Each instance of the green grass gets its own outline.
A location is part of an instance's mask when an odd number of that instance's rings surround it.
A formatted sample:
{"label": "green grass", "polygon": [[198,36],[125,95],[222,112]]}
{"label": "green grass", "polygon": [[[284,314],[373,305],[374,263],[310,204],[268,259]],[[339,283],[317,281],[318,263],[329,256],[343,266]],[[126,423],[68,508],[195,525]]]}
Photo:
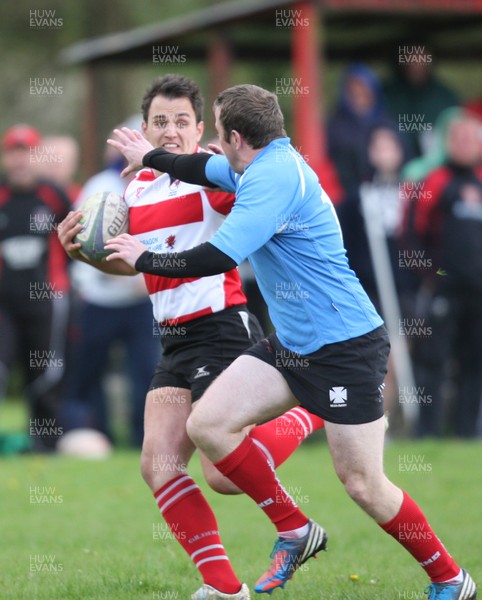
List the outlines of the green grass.
{"label": "green grass", "polygon": [[[199,576],[180,546],[173,539],[153,540],[153,528],[162,523],[153,499],[138,472],[138,452],[123,450],[104,461],[87,461],[55,456],[25,456],[0,459],[0,595],[1,599],[62,600],[122,600],[170,598],[184,600],[201,584]],[[329,551],[308,562],[283,591],[276,591],[272,597],[287,600],[399,600],[405,598],[424,598],[425,575],[412,558],[358,509],[346,495],[334,474],[326,445],[319,442],[305,445],[279,470],[280,477],[305,512],[325,526],[330,536]],[[480,443],[397,442],[388,445],[386,453],[386,473],[419,501],[437,532],[456,559],[481,583],[480,540],[482,536],[480,485]],[[274,530],[262,512],[246,497],[224,497],[211,492],[202,482],[198,460],[194,457],[191,473],[203,488],[217,515],[225,546],[241,579],[251,587],[269,563],[268,556],[274,540]],[[49,504],[30,502],[30,489],[35,486],[55,488],[48,491]],[[417,471],[401,471],[400,465],[415,461],[423,466]],[[51,556],[51,570],[35,572],[35,558],[40,556],[40,569],[47,569],[44,557]]]}

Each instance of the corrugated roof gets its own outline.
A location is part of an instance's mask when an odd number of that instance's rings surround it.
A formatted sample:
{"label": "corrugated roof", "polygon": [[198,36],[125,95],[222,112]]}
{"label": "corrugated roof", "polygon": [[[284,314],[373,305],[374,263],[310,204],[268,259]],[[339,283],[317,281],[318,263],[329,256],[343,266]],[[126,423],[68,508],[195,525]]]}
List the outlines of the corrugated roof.
{"label": "corrugated roof", "polygon": [[[262,32],[274,29],[277,10],[289,7],[291,11],[304,0],[237,0],[233,2],[225,2],[160,22],[79,42],[68,47],[62,51],[60,58],[63,63],[69,65],[112,60],[140,60],[152,55],[153,44],[172,42],[181,43],[189,58],[205,58],[207,46],[205,36],[216,30],[227,36],[238,58],[259,58],[260,54],[267,60],[271,58],[284,59],[289,57],[288,36],[278,29],[275,36],[267,39]],[[374,45],[378,53],[388,49],[395,36],[403,37],[411,34],[435,38],[447,31],[463,31],[463,43],[441,43],[436,49],[439,58],[448,56],[467,59],[481,59],[482,19],[482,0],[317,0],[328,24],[325,43],[327,57],[343,59],[356,55],[361,59],[373,58]],[[249,23],[248,35],[237,35]],[[383,28],[373,28],[383,22]],[[356,30],[357,36],[350,35]]]}

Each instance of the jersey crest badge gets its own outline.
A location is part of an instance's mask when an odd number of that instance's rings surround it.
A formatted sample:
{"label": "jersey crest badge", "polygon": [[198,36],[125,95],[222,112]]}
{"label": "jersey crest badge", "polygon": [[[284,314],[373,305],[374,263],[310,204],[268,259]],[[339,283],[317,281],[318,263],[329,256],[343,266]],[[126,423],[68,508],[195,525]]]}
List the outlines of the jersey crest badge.
{"label": "jersey crest badge", "polygon": [[176,241],[176,236],[174,235],[169,235],[165,240],[166,247],[170,249],[173,249]]}

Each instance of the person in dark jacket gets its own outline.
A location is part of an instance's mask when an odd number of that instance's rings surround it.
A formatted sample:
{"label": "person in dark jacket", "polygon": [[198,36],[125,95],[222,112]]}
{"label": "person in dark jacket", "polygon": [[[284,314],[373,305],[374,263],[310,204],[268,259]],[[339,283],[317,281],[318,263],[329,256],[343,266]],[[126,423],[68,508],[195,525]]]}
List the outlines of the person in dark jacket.
{"label": "person in dark jacket", "polygon": [[387,119],[383,104],[381,83],[374,72],[363,64],[353,64],[346,70],[341,83],[339,100],[332,116],[328,119],[327,128],[328,153],[336,168],[342,185],[348,195],[357,189],[362,180],[367,167],[368,160],[367,151],[367,134],[376,125]]}
{"label": "person in dark jacket", "polygon": [[399,124],[400,131],[404,134],[413,156],[420,156],[432,151],[436,142],[434,134],[434,126],[440,113],[445,109],[459,105],[460,101],[456,93],[435,74],[433,52],[422,40],[408,40],[400,42],[393,54],[396,59],[391,76],[384,84],[384,92],[387,103],[387,109],[392,118]]}
{"label": "person in dark jacket", "polygon": [[15,125],[6,131],[2,139],[2,165],[4,174],[0,183],[0,401],[6,392],[12,368],[18,363],[23,371],[30,414],[29,431],[33,449],[38,451],[53,450],[59,437],[63,432],[59,420],[59,407],[65,374],[66,346],[70,310],[68,260],[57,238],[57,225],[70,211],[70,203],[64,192],[53,184],[39,178],[37,166],[45,151],[39,131],[27,125]]}
{"label": "person in dark jacket", "polygon": [[[394,275],[400,291],[403,284],[402,274],[398,268],[398,238],[402,223],[404,206],[400,185],[400,174],[407,157],[407,152],[400,135],[393,123],[388,120],[376,124],[367,134],[367,163],[363,176],[363,184],[371,189],[379,200],[379,209],[392,261]],[[375,306],[381,310],[377,289],[376,281],[364,222],[359,189],[356,189],[350,194],[336,207],[351,268],[354,270]]]}
{"label": "person in dark jacket", "polygon": [[[439,435],[446,430],[462,437],[473,437],[480,433],[477,426],[482,390],[482,167],[481,122],[466,113],[449,125],[446,147],[448,157],[445,164],[429,174],[424,183],[424,198],[412,205],[411,225],[413,234],[421,252],[431,260],[434,269],[420,271],[422,283],[421,296],[427,298],[426,307],[421,316],[424,321],[424,330],[427,335],[414,337],[414,347],[417,383],[433,401],[420,412],[420,435]],[[447,388],[449,366],[456,384],[449,423],[444,424],[444,392]]]}

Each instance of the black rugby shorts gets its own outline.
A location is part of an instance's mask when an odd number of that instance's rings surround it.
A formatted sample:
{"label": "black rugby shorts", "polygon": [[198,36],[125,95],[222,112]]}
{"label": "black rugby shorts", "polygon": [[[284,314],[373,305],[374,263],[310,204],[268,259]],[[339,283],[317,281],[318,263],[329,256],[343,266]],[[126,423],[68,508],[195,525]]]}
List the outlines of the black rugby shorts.
{"label": "black rugby shorts", "polygon": [[261,340],[264,334],[256,317],[247,310],[246,306],[239,305],[171,327],[165,327],[161,329],[162,356],[156,368],[150,384],[150,390],[162,387],[170,387],[190,389],[193,402],[199,399],[212,381],[249,347]]}
{"label": "black rugby shorts", "polygon": [[361,424],[377,420],[384,414],[383,401],[383,390],[390,345],[386,328],[382,326],[366,334],[341,342],[326,345],[311,354],[301,355],[289,350],[282,345],[274,332],[247,350],[243,354],[254,356],[273,366],[282,374],[294,395],[302,407],[330,422],[341,424]]}

